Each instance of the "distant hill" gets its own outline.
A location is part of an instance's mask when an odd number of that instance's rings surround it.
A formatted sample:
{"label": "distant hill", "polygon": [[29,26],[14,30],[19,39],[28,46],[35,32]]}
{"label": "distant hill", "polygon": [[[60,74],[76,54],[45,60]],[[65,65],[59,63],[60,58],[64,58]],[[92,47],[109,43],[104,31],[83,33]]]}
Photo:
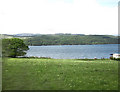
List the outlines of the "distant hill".
{"label": "distant hill", "polygon": [[35,35],[30,34],[32,35],[28,34],[17,34],[13,35],[5,34],[1,34],[0,37],[1,39],[8,38],[8,39],[11,38],[17,38],[24,39],[33,37]]}
{"label": "distant hill", "polygon": [[118,36],[106,35],[92,35],[76,34],[54,34],[52,35],[36,35],[31,38],[25,39],[24,42],[28,45],[38,46],[45,45],[82,45],[97,44],[118,44]]}
{"label": "distant hill", "polygon": [[9,38],[13,38],[13,35],[1,34],[0,35],[0,39]]}
{"label": "distant hill", "polygon": [[48,35],[38,34],[25,33],[21,34],[17,34],[13,35],[4,34],[0,35],[0,38],[14,38],[12,37],[23,39],[25,43],[25,44],[30,45],[36,46],[47,45],[80,45],[95,44],[116,44],[120,43],[120,36],[104,35],[92,35],[76,34],[70,34],[66,33],[66,34],[61,33],[55,34],[46,34]]}
{"label": "distant hill", "polygon": [[22,33],[20,34],[16,34],[12,36],[16,37],[20,36],[18,37],[22,36],[26,37],[31,36],[35,36],[37,34],[26,33]]}

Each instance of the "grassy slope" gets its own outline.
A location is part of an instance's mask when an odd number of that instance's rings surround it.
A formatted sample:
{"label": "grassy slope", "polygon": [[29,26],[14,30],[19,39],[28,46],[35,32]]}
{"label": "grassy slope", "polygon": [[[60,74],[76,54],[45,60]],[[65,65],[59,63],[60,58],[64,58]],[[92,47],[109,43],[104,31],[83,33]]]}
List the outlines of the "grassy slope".
{"label": "grassy slope", "polygon": [[46,59],[22,59],[14,58],[16,59],[11,58],[3,62],[3,90],[47,90],[116,90],[118,86],[118,61],[108,60],[68,60]]}

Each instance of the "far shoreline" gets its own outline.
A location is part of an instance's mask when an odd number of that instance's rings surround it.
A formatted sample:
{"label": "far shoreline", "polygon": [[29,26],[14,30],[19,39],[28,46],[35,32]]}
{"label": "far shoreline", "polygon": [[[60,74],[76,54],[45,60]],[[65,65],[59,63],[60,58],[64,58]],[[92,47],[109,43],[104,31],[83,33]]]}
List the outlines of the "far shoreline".
{"label": "far shoreline", "polygon": [[[17,60],[17,58],[20,59],[47,59],[60,60],[113,60],[109,58],[100,58],[102,59],[98,58],[86,58],[82,59],[84,58],[80,58],[68,59],[61,59],[63,58],[60,59],[48,57],[38,57],[34,56],[28,57],[22,56],[24,57],[16,57]],[[13,58],[11,57],[2,57],[5,58]]]}
{"label": "far shoreline", "polygon": [[[74,44],[70,44],[68,45],[27,45],[30,46],[75,46],[73,45],[77,46],[79,46]],[[113,44],[78,44],[81,45],[115,45]],[[118,43],[117,45],[119,45]]]}

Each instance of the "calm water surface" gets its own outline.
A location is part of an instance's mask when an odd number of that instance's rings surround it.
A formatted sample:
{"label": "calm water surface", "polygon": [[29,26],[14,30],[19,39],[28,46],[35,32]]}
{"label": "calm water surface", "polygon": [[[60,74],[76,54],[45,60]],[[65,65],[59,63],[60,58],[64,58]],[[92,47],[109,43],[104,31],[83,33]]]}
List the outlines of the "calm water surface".
{"label": "calm water surface", "polygon": [[66,45],[50,46],[29,46],[30,49],[27,52],[26,56],[30,56],[45,57],[49,57],[57,59],[76,59],[91,58],[109,58],[110,56],[110,54],[114,53],[118,53],[118,44],[105,44],[103,45]]}

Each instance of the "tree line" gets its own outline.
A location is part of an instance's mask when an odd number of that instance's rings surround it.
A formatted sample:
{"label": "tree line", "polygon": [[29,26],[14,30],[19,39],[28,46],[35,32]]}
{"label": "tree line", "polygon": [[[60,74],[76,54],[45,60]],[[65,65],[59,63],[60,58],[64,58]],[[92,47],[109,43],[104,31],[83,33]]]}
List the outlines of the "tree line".
{"label": "tree line", "polygon": [[31,38],[25,39],[24,41],[26,45],[36,46],[47,45],[84,45],[99,44],[118,44],[118,38],[117,36],[105,35],[38,35],[40,36],[35,36]]}

